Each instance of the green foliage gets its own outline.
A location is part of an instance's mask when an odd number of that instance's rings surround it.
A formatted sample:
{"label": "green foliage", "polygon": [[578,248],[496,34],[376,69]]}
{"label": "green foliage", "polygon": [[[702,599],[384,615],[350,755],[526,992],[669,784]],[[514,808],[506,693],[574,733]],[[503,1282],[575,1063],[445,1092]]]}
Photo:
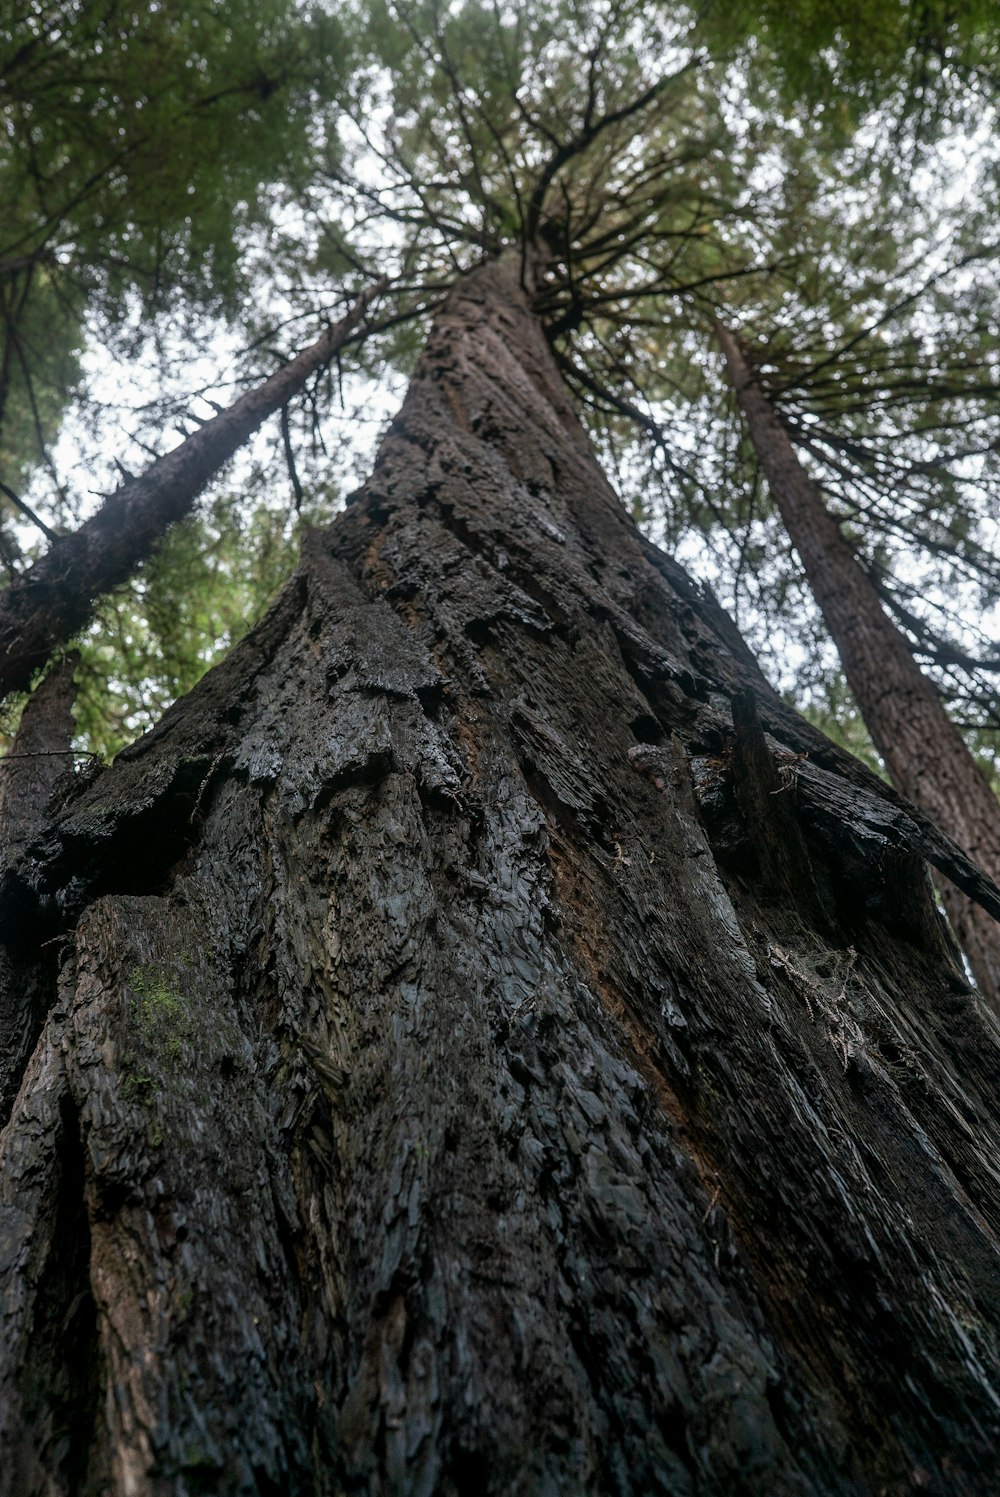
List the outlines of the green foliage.
{"label": "green foliage", "polygon": [[[52,267],[42,263],[32,271],[30,292],[19,283],[28,276],[4,277],[0,266],[0,312],[7,324],[0,375],[0,476],[13,487],[19,487],[24,476],[46,456],[48,444],[66,405],[76,391],[80,378],[80,349],[83,339],[83,302],[65,291]],[[21,551],[15,536],[8,534],[9,557]]]}
{"label": "green foliage", "polygon": [[827,114],[828,127],[847,134],[868,107],[891,100],[899,114],[914,117],[924,138],[955,116],[969,116],[983,99],[996,99],[1000,65],[1000,32],[994,0],[855,0],[846,4],[820,0],[713,0],[703,11],[698,30],[712,50],[738,54],[750,71],[756,89],[764,99],[777,88],[786,102],[803,101]]}
{"label": "green foliage", "polygon": [[[349,90],[350,126],[341,132],[346,152],[328,207],[333,232],[325,242],[332,256],[343,248],[345,223],[354,226],[353,254],[399,243],[405,263],[441,277],[483,255],[540,235],[555,248],[590,235],[600,218],[627,193],[633,203],[682,198],[687,205],[700,194],[698,162],[709,158],[722,140],[716,91],[689,43],[690,17],[683,9],[651,8],[629,0],[570,0],[499,7],[484,2],[444,8],[431,0],[409,5],[380,0],[356,7],[348,23],[359,66]],[[372,156],[377,158],[382,181],[371,183]]]}
{"label": "green foliage", "polygon": [[45,449],[60,409],[73,390],[84,326],[106,339],[129,339],[136,322],[179,305],[232,308],[246,286],[241,259],[247,235],[270,209],[266,184],[300,182],[310,160],[312,112],[335,78],[340,32],[328,14],[284,0],[150,0],[125,8],[116,0],[14,0],[0,38],[0,188],[5,213],[0,231],[0,310],[6,327],[0,381],[0,453],[8,483]]}

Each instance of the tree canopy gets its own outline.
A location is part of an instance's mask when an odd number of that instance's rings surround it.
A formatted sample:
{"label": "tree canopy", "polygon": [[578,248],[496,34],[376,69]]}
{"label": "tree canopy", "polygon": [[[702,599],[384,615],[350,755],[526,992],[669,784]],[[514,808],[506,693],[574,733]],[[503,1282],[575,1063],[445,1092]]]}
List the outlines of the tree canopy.
{"label": "tree canopy", "polygon": [[11,0],[0,33],[0,197],[4,205],[0,258],[4,351],[0,380],[0,460],[11,487],[30,463],[46,462],[59,416],[80,378],[79,354],[88,339],[135,356],[149,323],[168,311],[180,317],[198,308],[231,309],[247,288],[242,249],[247,236],[273,209],[275,192],[302,179],[309,157],[313,115],[336,75],[337,28],[330,15],[283,0],[222,5],[213,0],[122,5],[118,0]]}
{"label": "tree canopy", "polygon": [[[817,627],[728,393],[710,331],[713,316],[737,326],[801,451],[917,653],[989,760],[995,739],[995,647],[975,626],[1000,597],[993,515],[998,496],[994,97],[997,29],[988,6],[867,4],[841,16],[826,6],[644,6],[622,3],[357,4],[328,13],[261,7],[36,8],[22,16],[5,75],[7,194],[21,206],[6,239],[7,484],[51,529],[70,524],[83,499],[51,460],[51,433],[72,388],[92,434],[90,486],[114,484],[113,456],[133,465],[199,406],[183,349],[211,345],[228,321],[229,378],[256,380],[388,268],[395,311],[292,404],[244,491],[236,540],[289,528],[289,489],[316,514],[339,502],[329,450],[356,437],[351,418],[385,372],[410,368],[422,324],[456,274],[509,244],[544,243],[549,258],[544,316],[555,353],[626,499],[656,534],[694,556],[770,660],[783,686],[858,744],[833,659]],[[122,376],[136,359],[150,392],[110,454],[117,421],[78,377],[83,332],[116,351]],[[196,647],[188,665],[115,656],[97,637],[87,659],[106,659],[114,691],[127,679],[157,681],[156,702],[221,649],[228,630]],[[44,546],[36,531],[6,524],[8,565]],[[187,327],[186,343],[170,332],[168,312]],[[218,400],[218,374],[195,382]],[[132,728],[148,720],[133,694]],[[257,571],[249,549],[234,570]],[[144,635],[115,626],[119,641]]]}

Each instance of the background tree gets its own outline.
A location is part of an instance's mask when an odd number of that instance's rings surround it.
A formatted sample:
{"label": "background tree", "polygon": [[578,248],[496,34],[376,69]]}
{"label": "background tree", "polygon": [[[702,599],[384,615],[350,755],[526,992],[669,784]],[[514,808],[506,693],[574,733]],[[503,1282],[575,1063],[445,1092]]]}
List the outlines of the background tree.
{"label": "background tree", "polygon": [[[1000,877],[1000,802],[945,711],[941,698],[916,664],[905,639],[884,610],[877,590],[827,510],[818,484],[808,474],[736,335],[716,321],[715,334],[733,390],[746,419],[760,465],[838,653],[865,722],[894,783],[938,822],[996,882]],[[993,1005],[1000,999],[1000,926],[948,886],[942,897],[982,995]]]}
{"label": "background tree", "polygon": [[[19,488],[25,468],[51,463],[50,446],[59,417],[79,378],[79,355],[85,336],[136,354],[156,315],[232,310],[247,288],[244,252],[248,237],[273,208],[274,184],[299,181],[310,155],[309,119],[336,82],[340,33],[323,11],[272,0],[264,4],[162,3],[123,7],[115,0],[83,5],[68,0],[12,1],[0,40],[0,109],[3,123],[0,174],[4,216],[0,239],[0,297],[4,331],[0,379],[0,461],[9,487]],[[61,482],[55,473],[49,506],[52,523],[70,519]]]}
{"label": "background tree", "polygon": [[15,579],[0,596],[0,696],[26,688],[54,651],[90,621],[95,601],[129,577],[153,553],[170,527],[185,516],[210,479],[226,464],[267,417],[284,408],[310,377],[325,367],[359,326],[369,301],[384,286],[378,282],[361,295],[347,314],[261,385],[241,395],[228,409],[219,411],[175,449],[156,460],[141,477],[131,477],[70,535],[53,538],[45,555]]}

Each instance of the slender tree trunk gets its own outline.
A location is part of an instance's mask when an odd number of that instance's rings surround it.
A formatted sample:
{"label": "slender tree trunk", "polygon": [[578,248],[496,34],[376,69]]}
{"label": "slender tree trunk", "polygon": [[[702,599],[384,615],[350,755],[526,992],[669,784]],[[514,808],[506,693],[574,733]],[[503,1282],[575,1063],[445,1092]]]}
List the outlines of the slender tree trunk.
{"label": "slender tree trunk", "polygon": [[204,424],[175,449],[152,464],[143,474],[129,479],[75,532],[54,538],[44,556],[0,593],[0,697],[25,689],[56,648],[70,641],[91,619],[96,601],[128,578],[150,556],[170,526],[186,516],[207,483],[269,416],[286,405],[316,370],[325,366],[353,333],[372,298],[385,286],[380,282],[361,295],[348,314],[274,374]]}
{"label": "slender tree trunk", "polygon": [[[933,817],[993,882],[1000,882],[1000,803],[947,713],[936,690],[917,665],[904,638],[884,610],[876,589],[824,504],[822,494],[805,469],[766,394],[757,381],[736,336],[716,322],[715,332],[732,386],[745,415],[761,467],[843,665],[844,671],[866,726],[895,786]],[[1000,924],[945,879],[941,892],[952,926],[983,996],[1000,1010]]]}
{"label": "slender tree trunk", "polygon": [[856,769],[841,774],[796,756],[816,736],[772,699],[725,616],[673,564],[642,541],[596,466],[517,278],[506,260],[469,275],[443,309],[370,481],[331,529],[311,534],[298,576],[259,627],[145,738],[66,805],[0,885],[7,1005],[21,1004],[21,1049],[11,1063],[0,1153],[0,1491],[58,1493],[683,1494],[992,1494],[1000,1409],[998,1030],[961,981],[904,814]]}

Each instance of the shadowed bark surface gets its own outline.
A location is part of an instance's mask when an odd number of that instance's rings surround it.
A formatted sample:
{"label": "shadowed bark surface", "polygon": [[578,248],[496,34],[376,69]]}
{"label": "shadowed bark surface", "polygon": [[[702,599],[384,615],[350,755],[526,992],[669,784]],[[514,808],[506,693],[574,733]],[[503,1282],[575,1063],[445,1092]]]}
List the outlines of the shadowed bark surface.
{"label": "shadowed bark surface", "polygon": [[263,624],[148,736],[74,796],[3,878],[1,911],[8,966],[0,1216],[0,1488],[5,1492],[830,1494],[991,1493],[998,1417],[998,1029],[967,988],[928,891],[924,852],[1000,908],[962,857],[772,698],[728,619],[669,561],[640,540],[594,462],[509,262],[469,276],[444,309],[370,482],[331,530],[311,533],[299,574]]}
{"label": "shadowed bark surface", "polygon": [[6,861],[44,825],[49,801],[60,779],[74,768],[71,746],[75,731],[72,709],[76,694],[74,674],[80,658],[75,651],[58,659],[26,703],[11,748],[0,763],[0,859]]}

